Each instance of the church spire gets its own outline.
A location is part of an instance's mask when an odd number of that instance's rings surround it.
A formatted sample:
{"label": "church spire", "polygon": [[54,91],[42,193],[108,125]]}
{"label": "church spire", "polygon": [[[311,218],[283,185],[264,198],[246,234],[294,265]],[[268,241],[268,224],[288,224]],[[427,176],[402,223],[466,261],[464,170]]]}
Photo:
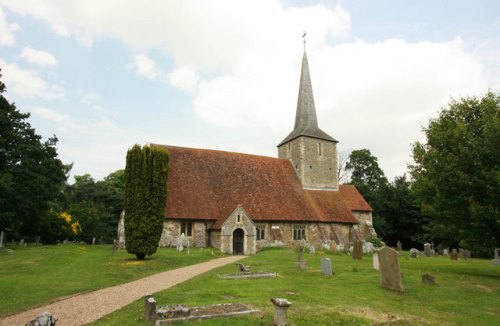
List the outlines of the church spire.
{"label": "church spire", "polygon": [[298,97],[294,130],[278,145],[278,147],[300,136],[306,136],[335,142],[339,142],[321,130],[318,126],[311,81],[306,51],[305,48],[305,32],[303,36],[304,40],[304,52],[303,56],[299,90]]}

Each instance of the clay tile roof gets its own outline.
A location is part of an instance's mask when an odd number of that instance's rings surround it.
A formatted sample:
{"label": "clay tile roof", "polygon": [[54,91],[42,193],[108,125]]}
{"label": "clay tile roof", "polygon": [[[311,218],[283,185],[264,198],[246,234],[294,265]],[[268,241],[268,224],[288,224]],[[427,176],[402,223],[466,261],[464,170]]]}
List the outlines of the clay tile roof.
{"label": "clay tile roof", "polygon": [[339,189],[340,193],[344,199],[345,202],[349,208],[353,211],[373,211],[373,209],[359,192],[354,185],[340,185]]}
{"label": "clay tile roof", "polygon": [[289,160],[268,157],[221,151],[158,145],[167,148],[171,155],[169,165],[168,193],[165,217],[180,219],[203,219],[223,222],[238,205],[242,206],[255,222],[262,221],[306,221],[343,222],[358,223],[354,218],[347,219],[345,209],[338,203],[341,197],[333,195],[327,199],[325,209],[320,204],[322,196],[313,194],[304,190]]}
{"label": "clay tile roof", "polygon": [[337,222],[350,223],[358,223],[358,222],[345,202],[342,196],[339,192],[335,191],[326,191],[310,190],[306,190],[306,193],[314,200],[315,204],[319,206],[319,208],[323,210],[324,214],[327,218],[326,220],[333,219]]}

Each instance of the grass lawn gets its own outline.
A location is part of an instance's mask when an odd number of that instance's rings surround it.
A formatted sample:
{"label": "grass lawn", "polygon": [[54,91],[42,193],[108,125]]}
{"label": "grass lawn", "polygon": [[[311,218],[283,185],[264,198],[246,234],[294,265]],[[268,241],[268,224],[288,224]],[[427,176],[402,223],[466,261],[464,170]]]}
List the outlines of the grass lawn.
{"label": "grass lawn", "polygon": [[[269,279],[222,280],[217,277],[218,273],[237,273],[235,265],[224,266],[154,295],[158,305],[185,303],[191,306],[233,302],[247,303],[262,311],[262,315],[209,320],[192,323],[196,325],[269,325],[273,318],[273,307],[270,301],[271,297],[285,297],[293,303],[288,312],[289,322],[295,325],[478,325],[500,325],[500,267],[491,265],[489,260],[472,259],[465,261],[454,261],[440,257],[421,257],[417,259],[410,259],[407,252],[402,253],[401,266],[405,290],[403,294],[380,288],[378,271],[373,270],[371,257],[365,255],[361,261],[355,261],[347,255],[317,252],[315,256],[306,254],[308,267],[305,271],[295,268],[296,253],[283,249],[269,249],[244,259],[244,263],[251,265],[253,271],[266,270],[280,273],[280,277]],[[148,325],[142,318],[143,312],[143,299],[138,301],[100,320],[92,325]],[[320,257],[331,257],[335,277],[323,276],[320,272]],[[433,275],[437,284],[433,286],[421,283],[421,276],[427,273]],[[176,325],[188,325],[188,323],[179,323]]]}
{"label": "grass lawn", "polygon": [[148,275],[202,262],[212,259],[211,250],[192,249],[189,256],[184,253],[179,253],[174,249],[161,248],[155,254],[143,261],[138,261],[124,250],[120,250],[113,255],[111,245],[87,245],[68,244],[64,245],[47,246],[7,247],[14,250],[14,254],[7,254],[6,248],[0,249],[0,317],[31,308],[41,304],[45,304],[65,296],[128,282]]}

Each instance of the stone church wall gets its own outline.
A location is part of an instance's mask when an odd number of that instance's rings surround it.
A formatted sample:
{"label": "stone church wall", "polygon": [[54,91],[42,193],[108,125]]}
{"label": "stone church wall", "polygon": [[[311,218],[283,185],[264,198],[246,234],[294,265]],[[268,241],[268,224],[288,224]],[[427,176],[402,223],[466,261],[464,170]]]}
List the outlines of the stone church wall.
{"label": "stone church wall", "polygon": [[[181,235],[181,224],[183,221],[179,220],[168,220],[164,222],[163,229],[159,244],[160,247],[176,247]],[[191,247],[207,247],[207,226],[205,222],[195,221],[186,221],[184,222],[188,222],[192,223],[192,235],[190,236],[185,235],[183,245],[186,246],[188,240]]]}
{"label": "stone church wall", "polygon": [[245,255],[256,254],[256,244],[255,240],[256,234],[255,229],[255,225],[244,209],[239,205],[229,216],[223,224],[221,228],[220,237],[220,247],[221,252],[231,254],[233,253],[233,232],[237,229],[242,229],[244,232],[244,242],[243,246]]}

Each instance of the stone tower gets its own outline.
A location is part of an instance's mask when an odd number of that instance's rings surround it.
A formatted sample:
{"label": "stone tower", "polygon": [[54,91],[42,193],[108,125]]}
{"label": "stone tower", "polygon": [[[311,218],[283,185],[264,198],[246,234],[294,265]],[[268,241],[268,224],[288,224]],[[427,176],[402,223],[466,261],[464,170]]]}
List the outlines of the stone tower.
{"label": "stone tower", "polygon": [[278,145],[278,157],[281,158],[289,159],[294,167],[297,174],[302,183],[304,189],[317,190],[327,190],[334,191],[338,190],[338,157],[336,145],[339,142],[327,134],[318,127],[316,112],[310,76],[307,57],[304,49],[297,106],[294,130]]}

